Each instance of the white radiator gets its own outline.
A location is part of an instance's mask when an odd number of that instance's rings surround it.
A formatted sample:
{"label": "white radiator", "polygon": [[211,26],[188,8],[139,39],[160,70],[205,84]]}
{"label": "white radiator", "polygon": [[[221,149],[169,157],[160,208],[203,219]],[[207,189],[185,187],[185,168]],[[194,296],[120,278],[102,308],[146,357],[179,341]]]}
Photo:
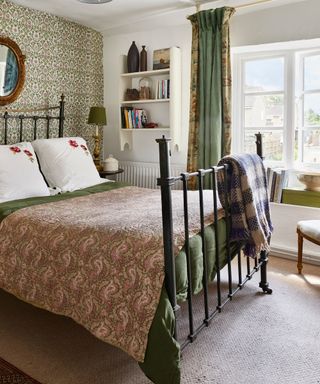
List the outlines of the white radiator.
{"label": "white radiator", "polygon": [[[159,163],[134,162],[128,161],[120,161],[118,167],[124,169],[124,173],[118,174],[116,180],[129,183],[131,185],[141,187],[154,189],[157,188],[157,179],[160,175]],[[171,176],[178,176],[186,170],[183,165],[171,165]],[[178,181],[173,189],[182,189],[182,183]]]}

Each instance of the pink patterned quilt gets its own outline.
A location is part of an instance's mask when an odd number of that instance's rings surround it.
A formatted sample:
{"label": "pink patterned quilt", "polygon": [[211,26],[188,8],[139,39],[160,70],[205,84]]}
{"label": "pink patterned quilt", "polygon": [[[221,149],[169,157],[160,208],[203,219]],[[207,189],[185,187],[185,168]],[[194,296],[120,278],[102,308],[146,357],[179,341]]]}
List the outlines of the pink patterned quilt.
{"label": "pink patterned quilt", "polygon": [[[131,187],[122,188],[87,196],[20,209],[3,220],[0,225],[0,287],[29,303],[52,312],[70,317],[93,333],[98,338],[122,349],[138,361],[143,362],[147,344],[148,334],[159,300],[164,278],[164,270],[160,191]],[[173,191],[175,250],[177,254],[184,242],[182,191]],[[190,236],[199,232],[198,192],[189,192],[190,216]],[[212,223],[212,191],[205,191],[205,216],[206,224]]]}

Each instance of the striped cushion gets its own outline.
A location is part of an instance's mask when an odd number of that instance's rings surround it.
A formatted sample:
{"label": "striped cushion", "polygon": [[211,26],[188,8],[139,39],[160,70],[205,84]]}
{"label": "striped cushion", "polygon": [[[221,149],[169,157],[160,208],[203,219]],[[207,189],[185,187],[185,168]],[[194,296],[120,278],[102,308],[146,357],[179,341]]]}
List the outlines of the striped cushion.
{"label": "striped cushion", "polygon": [[306,220],[304,221],[300,221],[298,222],[297,227],[302,233],[311,238],[315,240],[320,242],[320,220]]}

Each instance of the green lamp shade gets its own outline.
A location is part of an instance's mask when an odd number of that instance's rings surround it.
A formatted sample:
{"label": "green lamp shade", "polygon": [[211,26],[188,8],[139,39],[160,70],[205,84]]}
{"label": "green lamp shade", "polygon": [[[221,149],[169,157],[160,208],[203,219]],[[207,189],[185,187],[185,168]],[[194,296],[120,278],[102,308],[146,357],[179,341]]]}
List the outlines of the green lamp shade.
{"label": "green lamp shade", "polygon": [[105,125],[107,124],[106,113],[106,111],[104,107],[91,107],[90,110],[88,120],[88,124]]}

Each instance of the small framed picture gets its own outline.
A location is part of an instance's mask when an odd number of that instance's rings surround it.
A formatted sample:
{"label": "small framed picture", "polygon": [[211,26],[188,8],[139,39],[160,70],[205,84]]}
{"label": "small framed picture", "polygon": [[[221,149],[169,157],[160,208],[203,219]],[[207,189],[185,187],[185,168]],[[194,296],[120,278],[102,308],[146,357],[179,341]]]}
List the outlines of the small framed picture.
{"label": "small framed picture", "polygon": [[167,48],[163,49],[153,50],[153,68],[154,70],[161,69],[169,68],[170,66],[170,48]]}

